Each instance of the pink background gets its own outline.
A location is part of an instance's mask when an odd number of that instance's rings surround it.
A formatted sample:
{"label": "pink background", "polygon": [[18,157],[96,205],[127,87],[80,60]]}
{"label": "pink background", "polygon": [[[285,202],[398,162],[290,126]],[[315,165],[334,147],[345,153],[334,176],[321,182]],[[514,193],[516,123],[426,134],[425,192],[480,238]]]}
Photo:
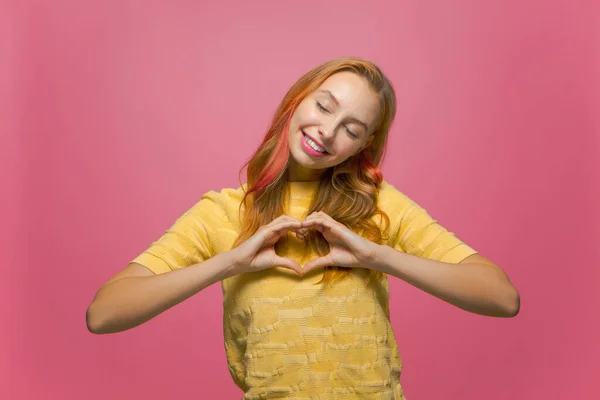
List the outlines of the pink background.
{"label": "pink background", "polygon": [[100,1],[4,1],[0,14],[0,106],[2,197],[2,242],[0,399],[234,399],[242,397],[228,374],[222,339],[221,288],[217,284],[136,329],[114,335],[96,336],[86,330],[85,311],[99,286],[141,252],[207,191],[236,186],[239,168],[259,143],[273,113],[289,86],[312,66],[337,56],[356,55],[377,61],[394,83],[400,104],[383,169],[385,178],[428,210],[441,223],[505,270],[521,293],[522,310],[515,319],[494,319],[465,312],[392,278],[392,319],[404,362],[402,381],[408,399],[595,399],[600,397],[599,269],[600,183],[600,10],[590,1],[468,1],[360,2],[311,0],[302,2]]}

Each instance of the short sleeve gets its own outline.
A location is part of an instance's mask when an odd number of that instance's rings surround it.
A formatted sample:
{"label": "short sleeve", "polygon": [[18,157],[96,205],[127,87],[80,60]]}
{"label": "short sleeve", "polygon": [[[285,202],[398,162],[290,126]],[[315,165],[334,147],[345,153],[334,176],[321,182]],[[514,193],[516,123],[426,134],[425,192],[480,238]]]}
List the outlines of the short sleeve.
{"label": "short sleeve", "polygon": [[148,248],[131,261],[145,266],[156,274],[160,274],[189,266],[206,260],[214,256],[215,231],[223,224],[225,217],[225,212],[220,199],[220,193],[213,191],[203,194],[202,198],[173,223],[158,240],[152,242]]}
{"label": "short sleeve", "polygon": [[448,230],[431,217],[427,211],[407,196],[399,191],[391,185],[384,181],[380,188],[380,208],[390,217],[389,238],[388,245],[405,253],[438,261],[456,264],[460,262],[477,251],[465,243],[452,232]]}

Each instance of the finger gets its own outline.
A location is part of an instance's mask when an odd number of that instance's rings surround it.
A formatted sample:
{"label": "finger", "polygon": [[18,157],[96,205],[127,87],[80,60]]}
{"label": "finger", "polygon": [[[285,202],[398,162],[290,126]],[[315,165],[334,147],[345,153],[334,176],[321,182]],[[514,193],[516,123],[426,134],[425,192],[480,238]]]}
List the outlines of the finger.
{"label": "finger", "polygon": [[291,221],[298,223],[298,222],[300,223],[302,222],[298,219],[293,217],[287,216],[284,220]]}
{"label": "finger", "polygon": [[280,232],[283,230],[297,230],[301,228],[302,227],[302,223],[298,220],[293,219],[291,220],[285,220],[272,225],[267,225],[269,231],[282,233]]}
{"label": "finger", "polygon": [[282,220],[296,221],[301,222],[298,219],[288,215],[283,215],[273,220],[275,221],[280,220],[284,221]]}
{"label": "finger", "polygon": [[292,217],[286,215],[282,215],[269,223],[263,226],[265,228],[269,230],[275,229],[283,225],[287,225],[292,224],[292,226],[295,224],[300,227],[301,221]]}
{"label": "finger", "polygon": [[316,212],[314,212],[302,221],[302,227],[300,231],[304,236],[308,235],[311,232],[315,230],[315,226],[313,221],[320,219]]}
{"label": "finger", "polygon": [[295,232],[301,236],[305,237],[309,232],[309,228],[301,228]]}
{"label": "finger", "polygon": [[302,270],[303,274],[305,274],[313,270],[321,268],[324,268],[328,266],[332,266],[334,265],[331,260],[329,256],[328,255],[326,256],[320,257],[313,260],[309,262],[304,266]]}
{"label": "finger", "polygon": [[301,226],[301,222],[297,220],[287,220],[289,221],[284,221],[274,224],[270,224],[263,227],[263,234],[260,240],[264,243],[271,243],[278,240],[283,236],[290,230],[298,230]]}
{"label": "finger", "polygon": [[298,275],[302,275],[302,267],[295,261],[291,259],[277,256],[275,260],[276,265],[290,269],[296,272]]}
{"label": "finger", "polygon": [[304,219],[306,220],[309,220],[314,218],[319,217],[319,212],[314,212],[312,213],[308,216]]}
{"label": "finger", "polygon": [[335,222],[337,221],[334,219],[326,213],[322,211],[317,211],[319,212],[314,212],[308,216],[305,220],[316,218],[322,218]]}
{"label": "finger", "polygon": [[326,213],[322,211],[321,211],[316,214],[320,216],[322,216],[321,217],[331,221],[335,221],[331,216]]}
{"label": "finger", "polygon": [[333,228],[333,222],[322,217],[315,217],[315,218],[308,220],[306,220],[302,222],[302,227],[304,228],[308,228],[313,227],[318,230],[320,226],[321,227]]}
{"label": "finger", "polygon": [[275,226],[284,223],[300,223],[302,222],[297,219],[289,216],[283,216],[279,217],[272,221],[268,224],[265,226]]}

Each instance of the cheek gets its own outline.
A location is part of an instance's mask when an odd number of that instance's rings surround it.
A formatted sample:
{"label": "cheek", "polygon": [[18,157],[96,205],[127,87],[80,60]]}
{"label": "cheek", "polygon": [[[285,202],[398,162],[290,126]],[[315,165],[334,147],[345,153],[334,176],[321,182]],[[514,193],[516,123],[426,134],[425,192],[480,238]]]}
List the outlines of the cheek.
{"label": "cheek", "polygon": [[336,152],[338,156],[345,159],[349,157],[358,151],[359,147],[350,139],[345,138],[338,141],[336,148]]}
{"label": "cheek", "polygon": [[289,129],[289,135],[291,136],[298,132],[299,128],[301,124],[300,116],[298,112],[296,112],[292,117],[290,121],[288,129]]}
{"label": "cheek", "polygon": [[309,103],[305,103],[300,105],[295,112],[293,118],[292,116],[292,121],[296,127],[302,127],[302,126],[315,124],[319,122],[319,114],[317,108],[313,107]]}

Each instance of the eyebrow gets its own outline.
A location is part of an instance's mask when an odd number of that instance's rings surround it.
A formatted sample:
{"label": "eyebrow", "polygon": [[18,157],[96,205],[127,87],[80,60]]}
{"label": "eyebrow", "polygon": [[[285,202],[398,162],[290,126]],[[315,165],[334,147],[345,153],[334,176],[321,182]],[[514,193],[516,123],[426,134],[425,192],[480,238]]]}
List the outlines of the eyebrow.
{"label": "eyebrow", "polygon": [[[339,106],[339,102],[336,98],[329,90],[322,89],[317,92],[321,92],[327,94],[332,100],[335,104]],[[367,132],[369,129],[368,125],[362,121],[351,117],[349,119],[363,126]]]}

